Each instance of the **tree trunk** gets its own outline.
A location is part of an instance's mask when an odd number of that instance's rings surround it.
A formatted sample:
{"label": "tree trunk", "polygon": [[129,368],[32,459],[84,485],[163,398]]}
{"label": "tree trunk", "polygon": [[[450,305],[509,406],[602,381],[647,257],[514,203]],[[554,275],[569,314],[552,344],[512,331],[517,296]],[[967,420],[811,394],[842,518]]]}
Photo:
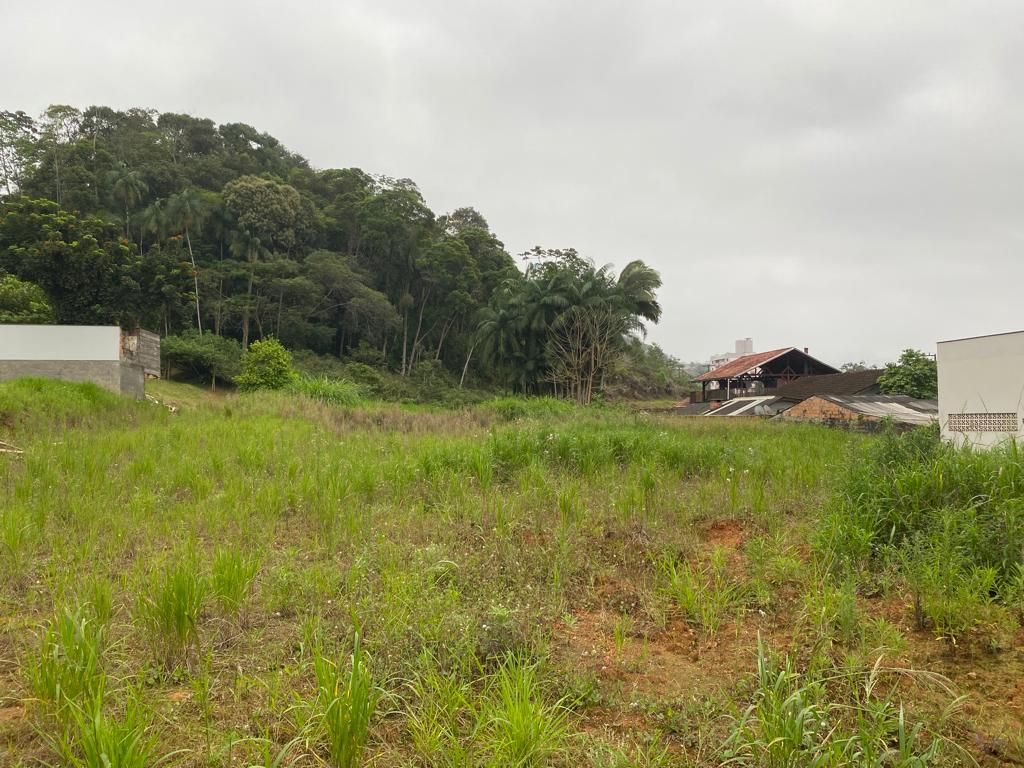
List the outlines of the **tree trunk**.
{"label": "tree trunk", "polygon": [[407,309],[403,315],[403,334],[402,351],[401,374],[404,378],[406,374],[407,352],[408,330],[408,316]]}
{"label": "tree trunk", "polygon": [[420,340],[420,335],[422,327],[423,315],[426,304],[426,301],[429,296],[429,290],[425,290],[421,298],[421,304],[418,319],[417,327],[415,332],[410,356],[409,369],[411,370],[415,361],[417,350]]}
{"label": "tree trunk", "polygon": [[477,342],[474,341],[470,348],[464,365],[462,371],[459,384],[459,389],[462,389],[464,384],[470,362],[476,346]]}
{"label": "tree trunk", "polygon": [[439,360],[443,344],[447,334],[450,329],[454,324],[455,321],[453,317],[443,327],[435,354],[435,360]]}
{"label": "tree trunk", "polygon": [[198,272],[190,240],[189,228],[185,226],[185,234],[191,263],[193,270],[195,298],[195,302],[197,317],[197,328],[200,335],[202,335],[202,331],[200,307],[200,300],[198,280]]}
{"label": "tree trunk", "polygon": [[249,343],[250,315],[252,296],[252,291],[254,279],[254,266],[250,271],[247,293],[247,300],[243,311],[242,326],[242,349],[247,349]]}

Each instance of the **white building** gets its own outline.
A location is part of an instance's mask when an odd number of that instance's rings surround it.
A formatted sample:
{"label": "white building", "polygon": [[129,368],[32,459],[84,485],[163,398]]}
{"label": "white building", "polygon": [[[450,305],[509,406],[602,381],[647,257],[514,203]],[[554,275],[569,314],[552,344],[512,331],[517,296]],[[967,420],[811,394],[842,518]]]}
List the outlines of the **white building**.
{"label": "white building", "polygon": [[741,357],[753,353],[753,343],[752,338],[748,337],[747,338],[735,341],[735,351],[712,355],[709,361],[709,370],[713,370],[718,367]]}
{"label": "white building", "polygon": [[160,340],[156,334],[141,330],[129,333],[116,326],[21,325],[0,325],[0,382],[32,376],[79,382],[92,382],[109,390],[140,399],[144,398],[144,382],[147,375],[158,376],[160,367]]}
{"label": "white building", "polygon": [[981,447],[991,447],[1011,439],[1021,440],[1024,434],[1024,331],[938,342],[937,347],[939,418],[943,438],[959,445],[968,444]]}

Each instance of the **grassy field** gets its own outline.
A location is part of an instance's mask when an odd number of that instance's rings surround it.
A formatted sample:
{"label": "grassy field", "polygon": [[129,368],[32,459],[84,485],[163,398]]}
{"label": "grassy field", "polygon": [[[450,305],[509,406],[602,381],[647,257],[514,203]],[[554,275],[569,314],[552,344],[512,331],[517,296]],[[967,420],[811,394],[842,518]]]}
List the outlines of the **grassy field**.
{"label": "grassy field", "polygon": [[0,764],[100,766],[584,766],[890,766],[1024,764],[1024,566],[1024,458],[1011,451],[979,456],[941,449],[931,433],[872,437],[793,424],[639,414],[625,408],[577,410],[555,401],[498,400],[458,411],[370,404],[342,408],[298,393],[233,395],[158,382],[150,391],[161,403],[129,403],[87,386],[18,381],[0,386],[0,440],[23,451],[0,453]]}

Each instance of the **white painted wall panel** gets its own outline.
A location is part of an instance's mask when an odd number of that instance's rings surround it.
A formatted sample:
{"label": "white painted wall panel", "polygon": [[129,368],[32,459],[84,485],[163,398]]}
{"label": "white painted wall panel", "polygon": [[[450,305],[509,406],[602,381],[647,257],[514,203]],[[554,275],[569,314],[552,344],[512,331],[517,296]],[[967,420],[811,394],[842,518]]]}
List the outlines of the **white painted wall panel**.
{"label": "white painted wall panel", "polygon": [[1020,440],[1024,435],[1024,331],[942,342],[937,345],[939,397],[939,418],[943,437],[958,444],[968,443],[982,447],[991,447],[1012,438]]}
{"label": "white painted wall panel", "polygon": [[120,359],[120,328],[116,326],[6,325],[0,325],[0,360],[21,361],[116,361]]}

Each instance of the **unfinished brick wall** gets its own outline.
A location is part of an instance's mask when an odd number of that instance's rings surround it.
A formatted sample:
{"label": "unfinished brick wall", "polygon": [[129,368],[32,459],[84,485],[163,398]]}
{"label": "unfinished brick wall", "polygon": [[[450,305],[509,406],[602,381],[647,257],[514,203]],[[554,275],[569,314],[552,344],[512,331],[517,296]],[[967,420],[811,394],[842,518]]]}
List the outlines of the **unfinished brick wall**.
{"label": "unfinished brick wall", "polygon": [[832,423],[837,422],[859,422],[864,420],[863,416],[823,398],[819,397],[812,397],[792,407],[785,412],[785,418],[790,419]]}

